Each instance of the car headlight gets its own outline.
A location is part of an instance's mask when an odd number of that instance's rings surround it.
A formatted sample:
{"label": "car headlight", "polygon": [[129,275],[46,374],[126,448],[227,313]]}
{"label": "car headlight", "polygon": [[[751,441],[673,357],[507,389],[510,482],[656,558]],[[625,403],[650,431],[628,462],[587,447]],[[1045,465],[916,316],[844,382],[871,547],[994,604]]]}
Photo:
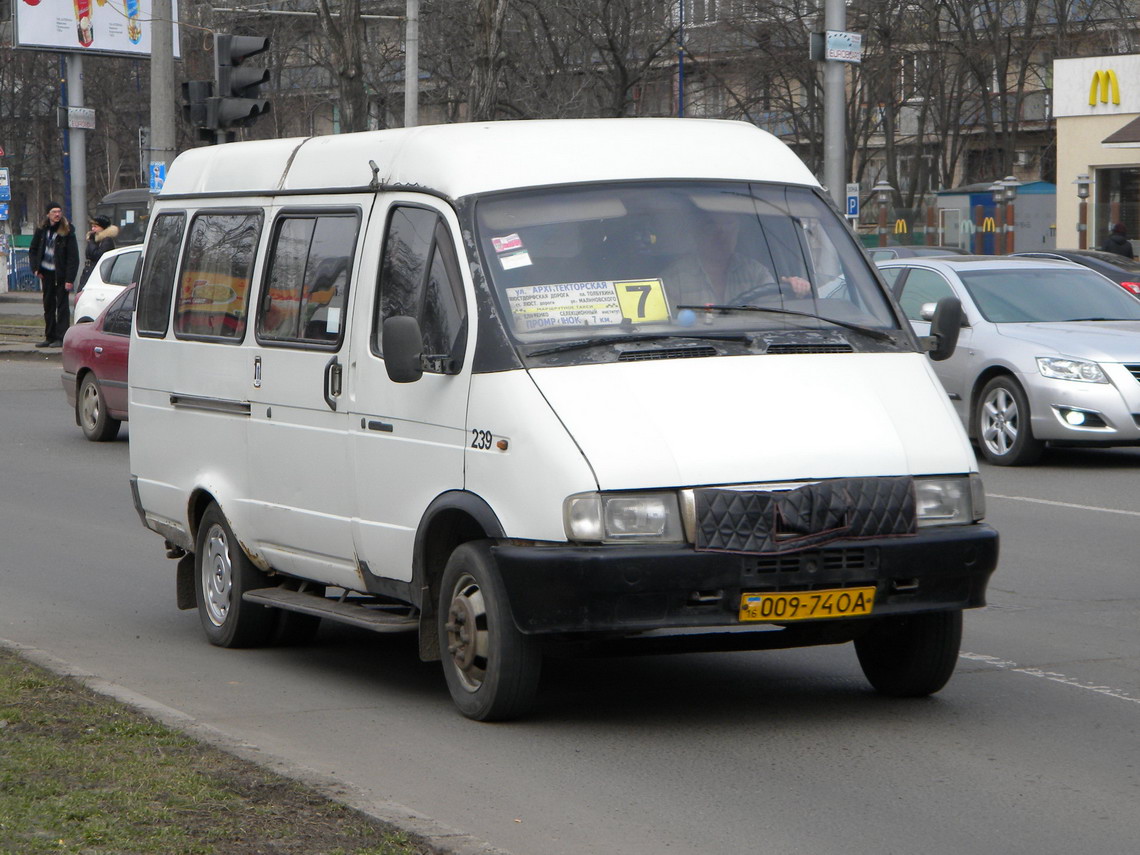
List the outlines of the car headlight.
{"label": "car headlight", "polygon": [[570,496],[564,501],[564,526],[568,539],[575,541],[596,542],[682,542],[684,538],[677,495],[672,492],[654,492],[650,493],[587,493]]}
{"label": "car headlight", "polygon": [[1096,362],[1060,357],[1036,357],[1039,372],[1044,376],[1054,379],[1094,383],[1109,383],[1108,379],[1101,368]]}
{"label": "car headlight", "polygon": [[985,512],[984,489],[980,478],[976,473],[965,477],[959,476],[915,479],[917,525],[921,527],[939,525],[958,525],[976,522],[984,518]]}

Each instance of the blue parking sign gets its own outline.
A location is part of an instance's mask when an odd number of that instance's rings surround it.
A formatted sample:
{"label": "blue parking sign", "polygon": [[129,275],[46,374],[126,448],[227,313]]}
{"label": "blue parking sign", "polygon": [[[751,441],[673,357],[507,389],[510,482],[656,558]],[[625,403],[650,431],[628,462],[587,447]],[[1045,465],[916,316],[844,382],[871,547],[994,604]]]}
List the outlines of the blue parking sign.
{"label": "blue parking sign", "polygon": [[860,212],[859,199],[859,183],[848,183],[846,186],[846,215],[849,217],[857,218]]}

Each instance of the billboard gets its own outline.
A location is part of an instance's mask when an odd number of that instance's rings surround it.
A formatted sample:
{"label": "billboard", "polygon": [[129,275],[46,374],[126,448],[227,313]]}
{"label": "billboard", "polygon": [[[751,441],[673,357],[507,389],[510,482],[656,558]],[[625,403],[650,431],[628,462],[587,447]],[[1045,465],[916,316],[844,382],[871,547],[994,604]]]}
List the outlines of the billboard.
{"label": "billboard", "polygon": [[[12,0],[16,47],[99,54],[141,55],[149,57],[151,50],[152,0]],[[180,57],[179,46],[177,0],[171,0],[174,20],[174,57]]]}

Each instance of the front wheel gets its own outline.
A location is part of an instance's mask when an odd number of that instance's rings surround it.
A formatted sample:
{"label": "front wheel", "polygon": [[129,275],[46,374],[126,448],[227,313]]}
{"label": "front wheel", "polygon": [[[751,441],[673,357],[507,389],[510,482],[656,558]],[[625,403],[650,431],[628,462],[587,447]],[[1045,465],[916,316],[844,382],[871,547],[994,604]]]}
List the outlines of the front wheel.
{"label": "front wheel", "polygon": [[105,398],[100,385],[93,374],[89,373],[84,376],[78,391],[76,405],[76,416],[86,439],[97,442],[112,441],[118,434],[121,425],[120,421],[111,417],[108,412]]}
{"label": "front wheel", "polygon": [[210,643],[223,647],[250,647],[268,644],[276,628],[277,614],[273,609],[241,599],[244,592],[269,585],[266,578],[251,562],[233,533],[219,506],[212,502],[203,515],[198,530],[195,558],[197,606],[201,623]]}
{"label": "front wheel", "polygon": [[922,697],[935,693],[945,686],[955,669],[961,642],[962,611],[949,611],[878,618],[870,630],[855,640],[855,648],[861,668],[871,685],[881,694],[893,697]]}
{"label": "front wheel", "polygon": [[1031,464],[1040,459],[1045,443],[1032,437],[1030,421],[1030,409],[1027,397],[1019,384],[1009,376],[998,376],[989,381],[982,390],[977,402],[975,416],[975,431],[980,450],[987,461],[993,464],[1014,466]]}
{"label": "front wheel", "polygon": [[513,620],[500,574],[486,542],[472,542],[459,546],[452,554],[443,573],[438,614],[438,630],[446,681],[454,703],[465,716],[481,721],[514,719],[530,710],[536,696],[541,666],[541,654],[533,640],[519,632]]}

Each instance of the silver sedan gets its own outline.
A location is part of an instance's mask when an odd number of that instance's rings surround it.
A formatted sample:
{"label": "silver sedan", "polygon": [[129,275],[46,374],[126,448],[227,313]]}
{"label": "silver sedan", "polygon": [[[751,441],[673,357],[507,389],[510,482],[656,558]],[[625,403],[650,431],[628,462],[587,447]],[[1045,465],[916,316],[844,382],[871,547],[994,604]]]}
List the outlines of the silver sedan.
{"label": "silver sedan", "polygon": [[1100,274],[1069,262],[1000,257],[958,256],[884,261],[878,265],[918,335],[928,335],[934,304],[943,297],[955,296],[962,302],[963,328],[953,356],[932,366],[986,460],[997,465],[1024,465],[1037,461],[1047,444],[1099,446],[1140,445],[1140,301]]}

